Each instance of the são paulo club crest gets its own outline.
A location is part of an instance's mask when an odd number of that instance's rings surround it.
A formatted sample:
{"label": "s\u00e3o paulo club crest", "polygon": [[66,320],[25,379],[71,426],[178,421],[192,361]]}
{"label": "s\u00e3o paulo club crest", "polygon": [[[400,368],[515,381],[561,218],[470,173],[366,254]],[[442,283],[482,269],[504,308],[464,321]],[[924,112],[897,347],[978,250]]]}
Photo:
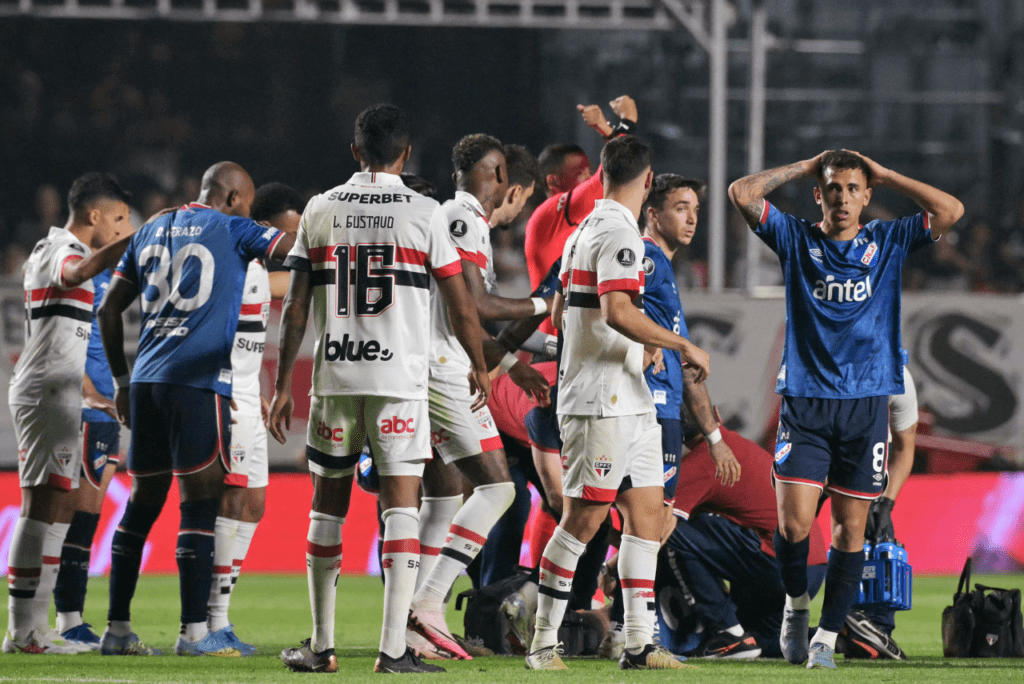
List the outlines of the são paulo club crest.
{"label": "s\u00e3o paulo club crest", "polygon": [[596,457],[594,465],[595,470],[599,477],[605,478],[612,469],[612,464],[609,457],[603,455]]}

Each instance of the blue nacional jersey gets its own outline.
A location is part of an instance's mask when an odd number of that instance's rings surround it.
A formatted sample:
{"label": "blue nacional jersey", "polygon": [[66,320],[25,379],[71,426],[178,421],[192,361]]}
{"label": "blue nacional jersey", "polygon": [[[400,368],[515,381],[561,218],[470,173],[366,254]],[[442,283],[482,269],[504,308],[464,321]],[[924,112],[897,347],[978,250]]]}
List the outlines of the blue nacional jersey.
{"label": "blue nacional jersey", "polygon": [[[688,332],[683,315],[675,274],[670,261],[655,241],[644,236],[645,255],[642,263],[645,275],[644,310],[647,316],[660,326],[688,339]],[[654,376],[653,366],[648,368],[644,374],[654,399],[658,417],[679,420],[683,398],[683,379],[681,358],[679,352],[672,350],[663,350],[665,370]]]}
{"label": "blue nacional jersey", "polygon": [[889,221],[873,221],[861,227],[854,240],[842,241],[827,240],[818,225],[783,213],[767,202],[755,233],[779,256],[786,287],[786,333],[782,361],[775,392],[792,397],[847,399],[900,394],[904,393],[901,340],[901,279],[903,262],[910,253],[932,241],[926,213]]}
{"label": "blue nacional jersey", "polygon": [[[99,331],[96,314],[112,278],[111,272],[107,270],[99,274],[92,279],[94,289],[93,312],[93,317],[86,358],[85,372],[99,393],[105,397],[112,400],[114,395],[114,385]],[[82,418],[83,422],[115,422],[117,421],[104,411],[83,407]]]}
{"label": "blue nacional jersey", "polygon": [[283,234],[276,229],[261,226],[246,218],[230,217],[198,203],[191,203],[144,226],[133,237],[114,274],[134,284],[139,291],[142,316],[138,352],[131,382],[173,384],[212,390],[230,398],[232,385],[231,349],[239,319],[243,287],[248,261],[269,255]]}

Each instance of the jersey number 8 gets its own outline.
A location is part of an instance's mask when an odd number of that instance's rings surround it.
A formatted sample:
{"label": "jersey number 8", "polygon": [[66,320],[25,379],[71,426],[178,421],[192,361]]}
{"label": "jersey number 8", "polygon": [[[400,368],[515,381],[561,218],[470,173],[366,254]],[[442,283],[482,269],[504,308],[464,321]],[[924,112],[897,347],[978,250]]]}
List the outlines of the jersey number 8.
{"label": "jersey number 8", "polygon": [[[213,287],[215,267],[214,257],[206,246],[196,243],[184,245],[171,259],[169,250],[164,245],[149,245],[140,252],[138,259],[141,268],[145,269],[154,258],[160,262],[154,270],[145,273],[147,287],[142,290],[141,307],[145,313],[158,313],[168,302],[175,310],[183,312],[191,312],[201,307],[209,300]],[[182,275],[188,259],[193,259],[199,263],[191,265],[193,270],[198,266],[198,284],[193,295],[186,297],[181,293]],[[150,298],[148,287],[156,288],[157,294],[156,298]],[[186,282],[190,287],[194,278],[189,278]]]}
{"label": "jersey number 8", "polygon": [[[378,316],[393,304],[394,296],[395,276],[387,271],[395,266],[396,246],[391,243],[355,245],[355,272],[354,276],[355,292],[355,311],[357,316]],[[333,251],[336,261],[336,313],[338,317],[347,317],[350,312],[350,288],[353,278],[350,262],[352,246],[345,244],[338,244]]]}

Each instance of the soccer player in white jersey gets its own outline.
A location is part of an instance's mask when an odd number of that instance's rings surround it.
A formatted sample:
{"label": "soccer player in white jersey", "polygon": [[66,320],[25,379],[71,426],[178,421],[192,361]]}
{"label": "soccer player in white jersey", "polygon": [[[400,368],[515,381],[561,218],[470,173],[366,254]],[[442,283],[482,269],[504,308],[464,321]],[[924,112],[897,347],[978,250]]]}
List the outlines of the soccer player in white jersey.
{"label": "soccer player in white jersey", "polygon": [[[258,524],[264,514],[266,490],[269,481],[267,435],[264,420],[269,411],[269,402],[261,395],[259,378],[262,365],[270,303],[273,296],[272,278],[263,259],[253,259],[249,263],[243,287],[240,315],[231,354],[233,394],[229,471],[225,478],[226,486],[214,530],[215,540],[211,590],[208,603],[209,629],[212,634],[222,633],[227,640],[235,644],[243,656],[254,655],[256,648],[238,639],[228,618],[230,600]],[[249,217],[294,237],[303,207],[301,197],[292,189],[278,182],[257,188]],[[288,276],[277,271],[274,276]]]}
{"label": "soccer player in white jersey", "polygon": [[[963,215],[963,205],[952,195],[886,168],[864,156],[845,150],[824,152],[813,158],[739,179],[730,186],[730,197],[756,235],[778,254],[785,281],[787,315],[785,345],[776,390],[782,397],[773,471],[779,510],[779,530],[774,541],[787,595],[781,639],[783,654],[792,664],[807,662],[807,668],[835,668],[834,645],[857,593],[862,569],[865,523],[872,500],[883,493],[887,453],[888,396],[904,392],[900,321],[901,274],[903,261],[913,251],[940,238]],[[832,493],[832,537],[821,618],[813,639],[808,641],[809,600],[806,589],[807,537],[816,515],[819,493],[826,486]],[[815,178],[814,198],[823,210],[820,223],[813,223],[782,213],[764,198],[781,184],[801,178]],[[875,185],[898,191],[921,206],[921,213],[891,221],[858,222]]]}
{"label": "soccer player in white jersey", "polygon": [[430,326],[429,284],[432,279],[448,307],[451,325],[462,353],[470,359],[464,380],[466,395],[476,394],[474,409],[484,404],[490,390],[477,316],[461,275],[460,259],[447,235],[445,216],[437,202],[407,189],[399,176],[410,155],[408,117],[392,105],[374,105],[357,117],[352,153],[363,169],[346,183],[312,199],[302,215],[296,245],[285,264],[293,270],[283,312],[279,364],[269,426],[276,440],[286,442],[281,423],[290,428],[293,371],[312,302],[315,334],[313,386],[305,450],[315,486],[307,542],[307,568],[314,633],[298,647],[284,650],[280,657],[292,670],[334,672],[338,667],[334,651],[334,623],[336,584],[341,564],[341,529],[349,504],[353,474],[368,437],[381,480],[379,496],[384,526],[381,563],[385,579],[383,626],[375,672],[437,672],[443,669],[421,661],[406,643],[406,627],[419,559],[417,501],[424,464],[430,457],[427,400],[428,360],[425,342]]}
{"label": "soccer player in white jersey", "polygon": [[[214,532],[230,462],[231,417],[228,409],[233,391],[232,348],[241,310],[242,288],[250,260],[264,258],[281,261],[295,238],[247,218],[256,191],[248,172],[233,162],[220,162],[205,171],[198,200],[148,222],[136,234],[118,266],[98,314],[105,350],[116,385],[115,404],[120,421],[133,429],[127,467],[133,478],[131,495],[112,541],[109,620],[99,646],[103,655],[151,655],[156,652],[141,642],[130,626],[130,608],[138,578],[145,541],[164,504],[173,478],[178,481],[181,514],[176,550],[181,603],[180,630],[174,653],[184,656],[241,656],[241,645],[224,631],[209,632],[208,609],[214,551]],[[136,360],[130,375],[124,348],[122,313],[138,298],[142,322]]]}
{"label": "soccer player in white jersey", "polygon": [[642,373],[644,345],[679,351],[683,362],[697,367],[696,381],[704,381],[709,369],[709,355],[684,338],[654,323],[633,302],[644,293],[643,245],[637,219],[653,181],[651,146],[635,136],[627,135],[608,141],[601,153],[604,198],[565,243],[560,274],[561,291],[555,295],[552,319],[564,336],[559,377],[558,418],[563,447],[563,517],[542,554],[536,632],[525,662],[528,668],[546,670],[567,669],[560,656],[557,635],[570,593],[578,559],[615,502],[624,519],[618,566],[624,594],[625,649],[618,664],[624,669],[677,669],[685,666],[653,642],[653,611],[647,610],[653,594],[659,540],[665,519],[662,512],[663,484],[661,436],[652,395]]}
{"label": "soccer player in white jersey", "polygon": [[25,307],[25,344],[11,379],[8,398],[19,449],[18,462],[22,496],[21,513],[15,525],[8,557],[9,619],[2,652],[69,654],[90,648],[61,638],[48,624],[50,597],[57,579],[62,546],[73,515],[83,456],[82,390],[94,295],[92,278],[117,263],[131,236],[127,193],[109,176],[92,172],[76,179],[68,195],[69,218],[64,228],[54,227],[34,248],[24,269]]}
{"label": "soccer player in white jersey", "polygon": [[[500,439],[488,407],[473,407],[466,380],[470,360],[459,347],[451,329],[446,302],[434,296],[430,359],[430,419],[433,445],[445,464],[432,463],[425,478],[421,531],[421,565],[409,628],[430,642],[439,651],[462,659],[470,656],[453,638],[444,618],[445,601],[456,578],[479,553],[492,527],[510,506],[516,494]],[[509,186],[506,162],[501,142],[489,135],[473,134],[462,138],[453,149],[454,178],[457,190],[455,197],[444,204],[449,233],[461,257],[463,278],[475,302],[481,321],[522,319],[549,311],[549,301],[539,298],[506,299],[489,290],[487,284],[492,255],[489,220],[505,199]],[[538,388],[546,403],[547,384],[539,373],[509,353],[500,366],[523,388]],[[474,489],[460,509],[463,477]],[[410,635],[411,643],[418,648],[429,647]]]}

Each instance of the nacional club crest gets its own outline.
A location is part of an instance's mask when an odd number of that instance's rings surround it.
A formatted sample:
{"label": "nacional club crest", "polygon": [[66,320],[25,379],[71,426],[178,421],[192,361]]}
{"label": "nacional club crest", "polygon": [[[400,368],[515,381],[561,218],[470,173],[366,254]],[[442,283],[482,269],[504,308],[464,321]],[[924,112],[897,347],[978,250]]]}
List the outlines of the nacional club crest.
{"label": "nacional club crest", "polygon": [[863,255],[860,260],[862,264],[868,266],[872,265],[878,250],[877,243],[871,242],[867,247]]}
{"label": "nacional club crest", "polygon": [[609,458],[605,456],[599,456],[595,461],[594,468],[599,477],[605,478],[612,469],[612,464]]}

